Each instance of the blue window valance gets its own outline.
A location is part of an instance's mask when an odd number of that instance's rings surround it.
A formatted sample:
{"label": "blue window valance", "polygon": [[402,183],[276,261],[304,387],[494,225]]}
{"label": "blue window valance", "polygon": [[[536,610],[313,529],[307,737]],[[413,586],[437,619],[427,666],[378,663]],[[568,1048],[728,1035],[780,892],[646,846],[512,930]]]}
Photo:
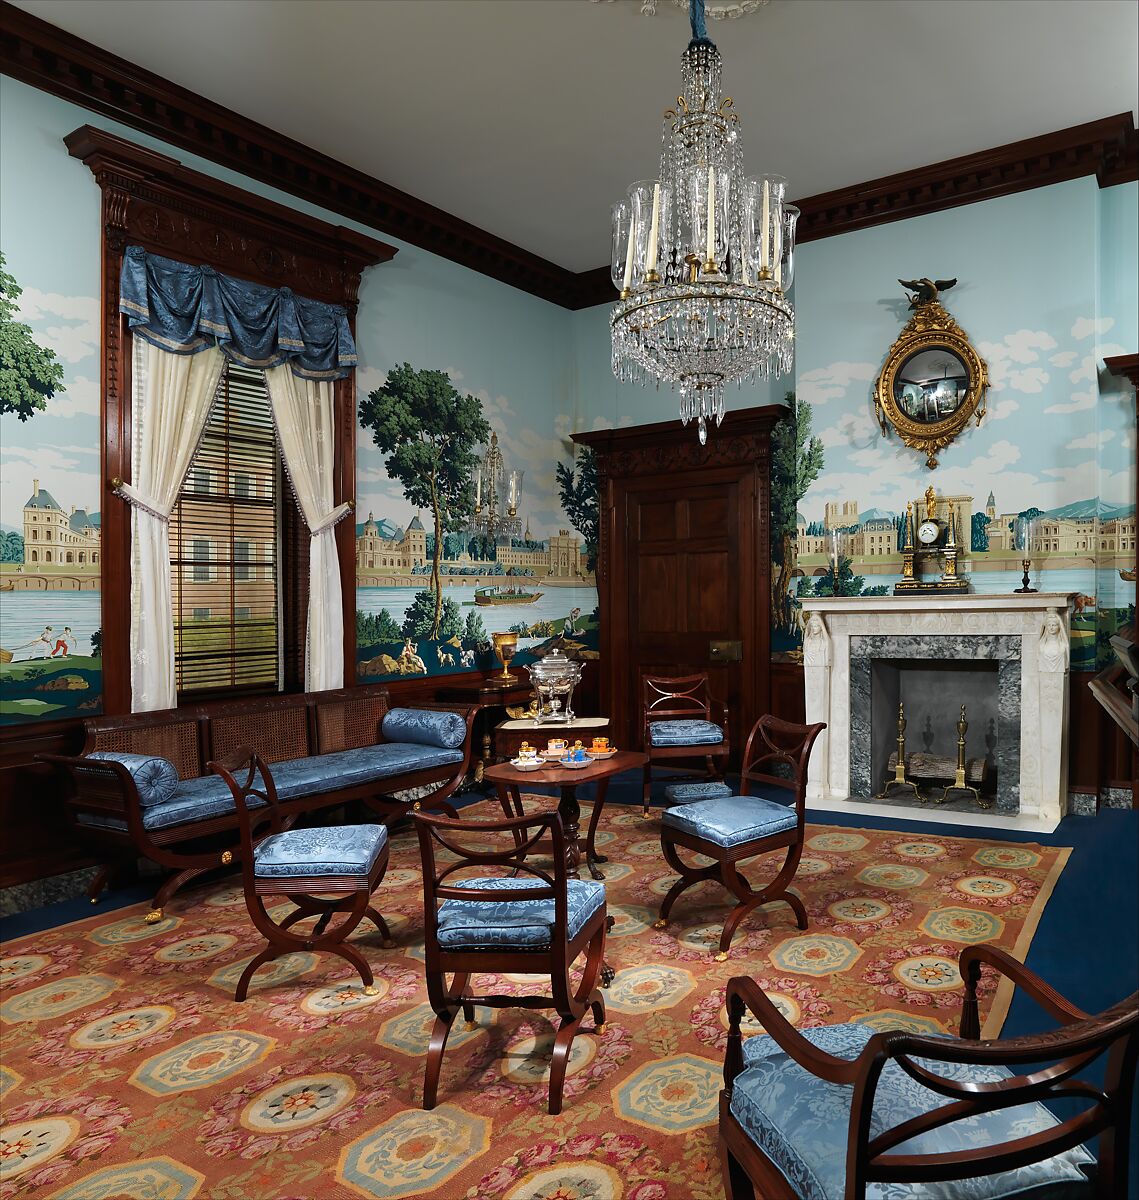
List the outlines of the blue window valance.
{"label": "blue window valance", "polygon": [[190,355],[216,345],[233,361],[263,369],[289,363],[294,374],[302,378],[329,379],[346,377],[357,364],[356,350],[345,307],[296,296],[288,287],[275,289],[226,276],[207,266],[196,266],[152,254],[138,246],[129,246],[123,259],[119,310],[127,315],[133,334],[171,352]]}

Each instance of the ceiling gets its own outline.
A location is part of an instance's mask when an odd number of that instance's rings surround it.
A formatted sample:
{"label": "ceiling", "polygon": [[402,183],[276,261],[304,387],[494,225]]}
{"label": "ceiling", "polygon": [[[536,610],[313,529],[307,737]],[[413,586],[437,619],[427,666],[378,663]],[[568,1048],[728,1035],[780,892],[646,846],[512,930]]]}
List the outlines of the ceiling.
{"label": "ceiling", "polygon": [[[661,113],[680,89],[679,57],[689,37],[686,13],[658,0],[656,16],[642,16],[638,0],[198,0],[14,0],[22,9],[575,272],[597,267],[608,259],[608,209],[632,181],[656,175]],[[810,196],[1137,108],[1139,7],[1133,0],[775,0],[743,19],[708,22],[723,55],[725,90],[736,99],[748,172],[772,171],[788,176],[791,197]]]}

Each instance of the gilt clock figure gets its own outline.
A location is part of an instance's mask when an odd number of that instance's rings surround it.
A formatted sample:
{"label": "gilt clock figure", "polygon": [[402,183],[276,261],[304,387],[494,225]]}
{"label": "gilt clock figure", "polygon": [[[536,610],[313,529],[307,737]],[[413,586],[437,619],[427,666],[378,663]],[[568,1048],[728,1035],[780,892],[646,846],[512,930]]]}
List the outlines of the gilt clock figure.
{"label": "gilt clock figure", "polygon": [[[938,502],[934,488],[930,485],[924,496],[924,517],[916,512],[914,502],[907,503],[904,533],[902,579],[894,585],[894,594],[964,594],[970,591],[969,582],[958,575],[959,553],[956,511],[949,504],[947,520],[936,515]],[[925,573],[925,569],[931,562],[942,571],[936,578]]]}

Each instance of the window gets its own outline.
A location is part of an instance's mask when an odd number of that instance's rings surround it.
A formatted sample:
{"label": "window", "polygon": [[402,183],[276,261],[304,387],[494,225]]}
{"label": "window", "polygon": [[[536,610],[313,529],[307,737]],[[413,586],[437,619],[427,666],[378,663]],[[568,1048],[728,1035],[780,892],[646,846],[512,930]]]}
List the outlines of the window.
{"label": "window", "polygon": [[177,687],[183,697],[234,690],[273,691],[283,686],[280,550],[294,506],[282,505],[281,473],[264,373],[227,361],[199,448],[171,518],[172,589]]}

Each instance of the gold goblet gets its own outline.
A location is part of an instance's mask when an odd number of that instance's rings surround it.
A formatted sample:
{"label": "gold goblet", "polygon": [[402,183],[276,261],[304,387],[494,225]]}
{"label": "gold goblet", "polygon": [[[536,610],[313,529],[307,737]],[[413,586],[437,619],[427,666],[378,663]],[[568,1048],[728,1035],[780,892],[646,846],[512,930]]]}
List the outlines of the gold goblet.
{"label": "gold goblet", "polygon": [[502,673],[494,677],[497,682],[506,683],[517,682],[519,677],[509,672],[507,668],[510,661],[516,653],[518,637],[517,632],[494,632],[492,638],[496,654],[503,665]]}

